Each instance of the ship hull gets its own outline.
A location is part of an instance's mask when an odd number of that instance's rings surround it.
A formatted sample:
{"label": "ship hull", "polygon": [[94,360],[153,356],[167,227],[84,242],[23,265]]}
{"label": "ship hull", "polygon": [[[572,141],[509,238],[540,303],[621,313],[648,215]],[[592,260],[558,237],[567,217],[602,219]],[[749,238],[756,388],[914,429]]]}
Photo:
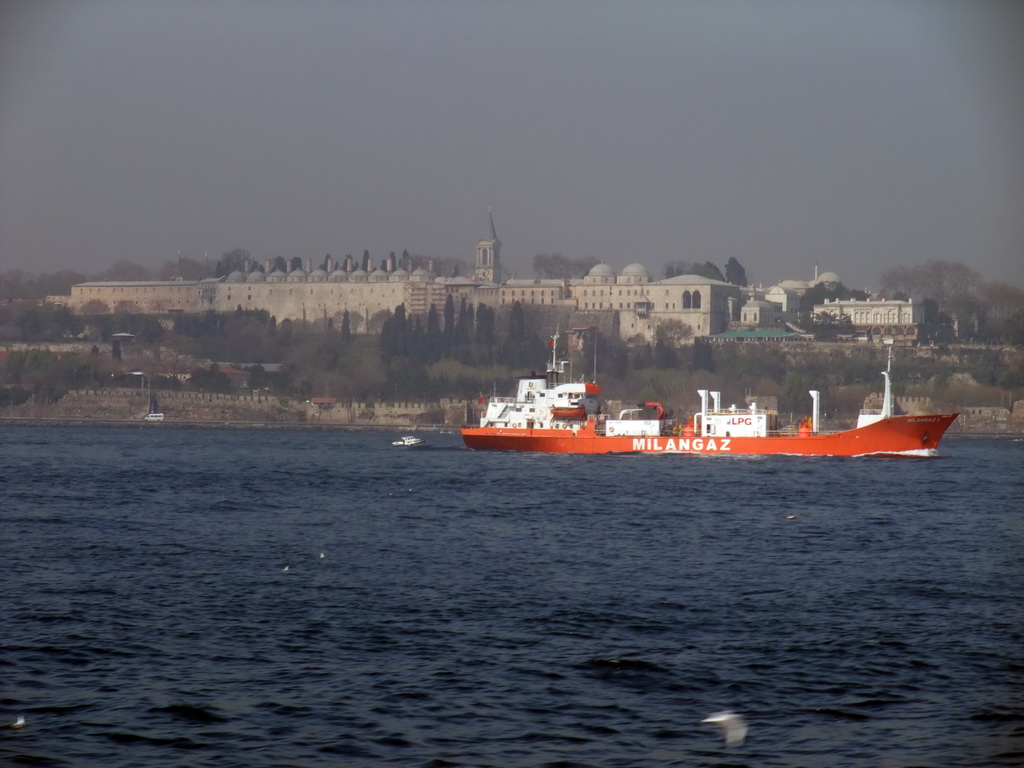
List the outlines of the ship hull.
{"label": "ship hull", "polygon": [[880,455],[913,456],[935,456],[941,439],[958,413],[890,417],[864,427],[832,433],[754,437],[665,435],[656,437],[608,436],[596,433],[591,421],[575,429],[523,429],[496,427],[475,427],[462,429],[463,441],[469,449],[581,454],[638,453],[839,456],[846,457]]}

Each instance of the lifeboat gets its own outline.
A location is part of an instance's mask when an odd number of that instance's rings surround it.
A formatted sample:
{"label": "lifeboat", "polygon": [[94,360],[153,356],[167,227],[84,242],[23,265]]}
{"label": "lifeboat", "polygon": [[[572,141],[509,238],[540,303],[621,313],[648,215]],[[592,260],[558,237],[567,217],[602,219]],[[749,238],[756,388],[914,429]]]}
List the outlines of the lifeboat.
{"label": "lifeboat", "polygon": [[553,406],[551,409],[552,418],[556,420],[571,421],[583,421],[586,417],[586,410],[582,404],[577,406]]}

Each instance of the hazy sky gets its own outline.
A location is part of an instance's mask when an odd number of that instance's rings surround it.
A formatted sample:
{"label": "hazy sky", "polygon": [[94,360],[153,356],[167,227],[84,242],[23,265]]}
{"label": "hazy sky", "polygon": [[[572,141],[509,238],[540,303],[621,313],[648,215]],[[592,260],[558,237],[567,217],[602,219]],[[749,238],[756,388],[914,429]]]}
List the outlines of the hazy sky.
{"label": "hazy sky", "polygon": [[1024,286],[1024,2],[983,0],[634,2],[470,0],[236,2],[232,0],[0,0],[0,269],[99,271],[122,259],[155,266],[180,254],[201,259],[241,246],[258,258],[400,252],[471,258],[492,208],[506,264],[527,276],[538,252],[601,259],[618,268],[641,261],[660,278],[665,262],[739,259],[756,283],[811,277],[815,265],[837,272],[849,288],[876,287],[882,269],[940,259],[968,263],[986,278]]}

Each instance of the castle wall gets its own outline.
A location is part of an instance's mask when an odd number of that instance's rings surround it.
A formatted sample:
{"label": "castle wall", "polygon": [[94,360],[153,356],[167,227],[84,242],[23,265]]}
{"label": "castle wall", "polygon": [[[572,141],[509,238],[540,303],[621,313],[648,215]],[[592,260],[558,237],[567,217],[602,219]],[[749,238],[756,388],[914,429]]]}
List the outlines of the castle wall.
{"label": "castle wall", "polygon": [[287,319],[314,322],[329,319],[339,328],[344,311],[349,311],[353,332],[365,332],[370,319],[382,310],[392,311],[400,304],[406,304],[409,308],[412,283],[396,282],[271,282],[266,283],[226,282],[219,285],[213,309],[219,312],[233,312],[240,308],[244,310],[266,310],[279,321]]}
{"label": "castle wall", "polygon": [[163,424],[184,423],[244,423],[290,425],[321,425],[407,428],[414,425],[431,426],[443,425],[458,427],[467,424],[472,404],[465,400],[443,400],[431,402],[339,402],[325,406],[277,397],[161,390],[152,391],[136,388],[74,389],[56,403],[46,404],[32,402],[4,409],[3,417],[19,419],[50,419],[74,421],[94,421],[141,422],[148,412],[150,394],[154,394],[165,417]]}

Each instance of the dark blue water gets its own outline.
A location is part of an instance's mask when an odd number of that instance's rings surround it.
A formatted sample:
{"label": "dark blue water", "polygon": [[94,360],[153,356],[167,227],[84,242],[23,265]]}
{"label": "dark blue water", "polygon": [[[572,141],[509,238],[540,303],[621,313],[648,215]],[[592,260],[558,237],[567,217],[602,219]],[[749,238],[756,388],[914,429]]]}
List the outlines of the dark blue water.
{"label": "dark blue water", "polygon": [[[27,727],[0,731],[0,765],[73,766],[1017,766],[1024,760],[1024,442],[946,441],[939,459],[826,459],[665,456],[584,457],[471,453],[452,435],[432,435],[425,449],[393,449],[390,434],[157,429],[8,429],[0,432],[2,592],[0,724],[25,714]],[[751,727],[744,745],[727,748],[717,730],[700,719],[721,708],[742,712]]]}

